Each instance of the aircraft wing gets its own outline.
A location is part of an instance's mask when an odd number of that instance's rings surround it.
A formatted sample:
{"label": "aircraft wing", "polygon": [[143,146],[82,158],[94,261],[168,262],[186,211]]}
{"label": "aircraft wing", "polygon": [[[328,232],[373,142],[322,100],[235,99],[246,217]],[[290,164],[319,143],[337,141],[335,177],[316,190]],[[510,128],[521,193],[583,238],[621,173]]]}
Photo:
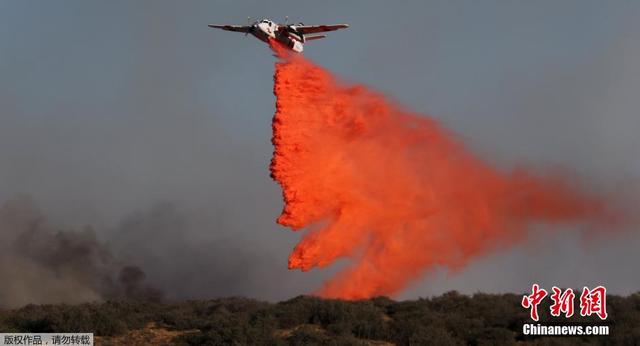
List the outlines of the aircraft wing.
{"label": "aircraft wing", "polygon": [[230,25],[223,25],[209,24],[208,26],[212,28],[216,28],[228,31],[247,33],[251,31],[251,26]]}
{"label": "aircraft wing", "polygon": [[337,24],[333,25],[296,25],[295,27],[297,31],[303,34],[307,34],[323,32],[339,30],[340,29],[348,28],[350,26],[347,24]]}

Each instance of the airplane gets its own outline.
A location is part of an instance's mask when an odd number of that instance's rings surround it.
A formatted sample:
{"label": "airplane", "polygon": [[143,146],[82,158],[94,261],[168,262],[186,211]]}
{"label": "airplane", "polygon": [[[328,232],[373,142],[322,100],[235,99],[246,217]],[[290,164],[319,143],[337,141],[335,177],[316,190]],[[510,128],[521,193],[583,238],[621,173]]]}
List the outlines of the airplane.
{"label": "airplane", "polygon": [[269,19],[265,18],[250,25],[245,26],[235,25],[223,25],[209,24],[208,26],[212,28],[216,28],[228,31],[241,32],[246,35],[251,34],[260,40],[269,43],[269,40],[275,40],[283,44],[290,49],[299,53],[303,51],[303,44],[307,41],[315,40],[325,38],[327,35],[315,35],[309,36],[309,34],[314,34],[341,29],[350,27],[346,24],[326,25],[304,25],[303,23],[295,24],[279,24],[275,23]]}

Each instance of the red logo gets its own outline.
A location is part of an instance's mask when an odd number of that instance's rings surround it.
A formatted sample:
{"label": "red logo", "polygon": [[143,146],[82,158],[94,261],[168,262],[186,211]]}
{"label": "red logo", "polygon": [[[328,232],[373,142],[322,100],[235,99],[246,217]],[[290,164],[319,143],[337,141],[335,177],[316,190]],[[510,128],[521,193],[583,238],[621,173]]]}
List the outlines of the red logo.
{"label": "red logo", "polygon": [[575,295],[571,287],[563,292],[559,287],[553,286],[552,288],[553,292],[550,296],[554,303],[550,306],[551,314],[552,316],[557,317],[564,313],[566,318],[571,317],[574,313],[574,301]]}
{"label": "red logo", "polygon": [[[606,288],[602,285],[590,290],[585,286],[580,297],[580,316],[590,316],[595,314],[604,321],[607,317],[606,306]],[[570,318],[574,313],[574,307],[575,293],[571,288],[563,290],[553,285],[552,289],[553,293],[549,296],[553,301],[550,307],[551,316],[558,317],[564,314],[565,318]],[[531,319],[535,321],[539,321],[538,306],[545,298],[548,294],[546,290],[542,288],[537,284],[532,284],[532,294],[523,296],[521,305],[525,308],[530,310]]]}
{"label": "red logo", "polygon": [[595,313],[599,318],[603,320],[607,318],[606,305],[606,288],[602,286],[599,286],[590,291],[587,287],[584,287],[582,293],[580,297],[580,314],[583,316],[589,316]]}
{"label": "red logo", "polygon": [[531,318],[535,321],[539,319],[537,307],[548,294],[546,290],[540,289],[538,284],[532,284],[532,294],[528,296],[527,295],[523,296],[521,305],[525,308],[531,308],[530,314]]}

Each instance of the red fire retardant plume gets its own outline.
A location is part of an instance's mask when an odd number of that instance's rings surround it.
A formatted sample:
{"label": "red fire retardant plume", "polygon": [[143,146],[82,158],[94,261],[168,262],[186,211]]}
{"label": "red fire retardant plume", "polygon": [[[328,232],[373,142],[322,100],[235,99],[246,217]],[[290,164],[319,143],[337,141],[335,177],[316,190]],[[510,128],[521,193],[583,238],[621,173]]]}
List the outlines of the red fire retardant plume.
{"label": "red fire retardant plume", "polygon": [[325,297],[356,299],[395,294],[420,277],[427,269],[440,266],[454,270],[461,268],[477,257],[515,244],[525,238],[527,226],[536,221],[551,223],[564,222],[599,222],[607,218],[605,209],[599,198],[578,189],[560,177],[538,175],[522,170],[505,172],[492,167],[474,155],[434,119],[410,112],[363,85],[350,85],[339,80],[328,71],[297,54],[290,54],[277,47],[273,47],[281,59],[276,64],[274,92],[276,99],[276,111],[273,121],[273,144],[275,149],[270,169],[272,177],[282,186],[285,206],[277,222],[294,230],[307,229],[306,234],[290,255],[288,268],[306,270],[327,266],[342,258],[349,258],[350,264],[315,293]]}

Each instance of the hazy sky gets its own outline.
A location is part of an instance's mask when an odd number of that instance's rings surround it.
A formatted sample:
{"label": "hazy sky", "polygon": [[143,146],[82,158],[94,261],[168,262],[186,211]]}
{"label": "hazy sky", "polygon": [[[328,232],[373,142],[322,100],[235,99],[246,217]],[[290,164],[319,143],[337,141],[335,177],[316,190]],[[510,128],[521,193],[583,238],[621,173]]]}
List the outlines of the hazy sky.
{"label": "hazy sky", "polygon": [[[246,23],[246,16],[315,23],[350,23],[350,29],[329,33],[329,38],[305,44],[305,55],[348,81],[366,83],[415,111],[437,117],[482,157],[505,168],[520,164],[543,167],[562,166],[578,173],[584,182],[595,189],[637,190],[640,164],[640,3],[629,1],[401,1],[325,1],[321,2],[259,1],[55,1],[0,0],[0,204],[18,194],[30,194],[53,224],[68,228],[92,224],[119,255],[142,266],[153,281],[176,297],[208,297],[218,295],[247,295],[269,299],[283,299],[312,290],[334,269],[302,273],[286,270],[287,256],[300,236],[274,224],[282,206],[280,189],[269,177],[271,122],[275,102],[272,92],[273,57],[265,44],[242,34],[210,30],[207,23]],[[586,239],[559,229],[533,230],[543,238],[476,262],[461,273],[433,273],[400,297],[426,296],[453,289],[463,291],[526,291],[534,280],[546,285],[580,286],[602,283],[618,294],[640,290],[640,279],[634,266],[640,259],[638,233]]]}

